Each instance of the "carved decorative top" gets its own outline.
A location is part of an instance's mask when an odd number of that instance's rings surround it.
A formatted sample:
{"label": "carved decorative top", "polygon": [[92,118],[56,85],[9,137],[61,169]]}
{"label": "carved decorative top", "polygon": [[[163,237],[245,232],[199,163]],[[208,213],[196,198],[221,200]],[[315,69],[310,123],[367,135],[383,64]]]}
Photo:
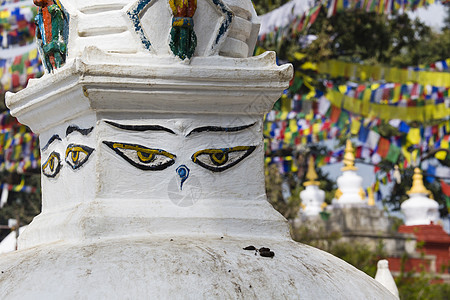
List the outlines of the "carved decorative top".
{"label": "carved decorative top", "polygon": [[356,171],[357,169],[354,165],[355,157],[354,153],[354,149],[352,145],[351,140],[347,140],[346,145],[344,157],[343,163],[344,161],[344,167],[340,170],[345,171]]}
{"label": "carved decorative top", "polygon": [[39,10],[35,20],[37,26],[36,35],[37,41],[46,70],[50,72],[62,66],[66,62],[67,46],[66,39],[64,35],[67,25],[67,19],[59,0],[34,0],[34,4],[39,7]]}
{"label": "carved decorative top", "polygon": [[197,38],[194,29],[194,22],[193,17],[197,8],[197,0],[168,0],[173,14],[170,46],[172,53],[180,58],[180,59],[191,58],[194,53],[197,43]]}

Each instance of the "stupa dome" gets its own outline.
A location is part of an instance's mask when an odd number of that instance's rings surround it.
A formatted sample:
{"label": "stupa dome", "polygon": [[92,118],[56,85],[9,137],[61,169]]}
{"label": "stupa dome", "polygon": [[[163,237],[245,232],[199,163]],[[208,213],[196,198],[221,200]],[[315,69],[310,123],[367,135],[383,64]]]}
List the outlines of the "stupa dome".
{"label": "stupa dome", "polygon": [[357,169],[354,164],[355,159],[353,146],[350,140],[347,140],[346,145],[344,157],[344,166],[342,169],[343,173],[337,180],[338,189],[337,198],[337,205],[341,206],[345,206],[364,205],[365,203],[364,198],[365,194],[362,188],[362,183],[363,179],[356,173]]}
{"label": "stupa dome", "polygon": [[307,216],[318,216],[321,211],[322,211],[325,199],[325,192],[319,189],[319,183],[321,182],[317,181],[318,177],[314,167],[314,159],[311,155],[310,157],[308,166],[308,170],[306,176],[307,180],[304,184],[305,188],[301,193],[300,191],[300,197],[302,201],[302,209],[298,212]]}
{"label": "stupa dome", "polygon": [[430,222],[436,223],[439,219],[439,204],[434,200],[427,197],[430,193],[425,187],[423,183],[423,178],[421,170],[419,168],[415,168],[413,178],[413,183],[411,189],[407,192],[410,198],[401,204],[401,210],[405,216],[405,225],[409,226],[412,225],[428,225],[432,223]]}

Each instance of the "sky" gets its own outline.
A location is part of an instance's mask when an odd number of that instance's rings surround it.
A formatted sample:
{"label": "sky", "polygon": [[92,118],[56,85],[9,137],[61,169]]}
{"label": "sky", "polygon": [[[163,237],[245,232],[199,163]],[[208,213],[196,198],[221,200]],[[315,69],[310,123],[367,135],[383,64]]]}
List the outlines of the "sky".
{"label": "sky", "polygon": [[413,12],[408,12],[409,17],[412,19],[418,17],[427,25],[433,28],[434,30],[439,31],[442,27],[444,23],[444,20],[446,16],[446,9],[441,3],[437,2],[435,4],[431,5],[427,8],[422,7]]}

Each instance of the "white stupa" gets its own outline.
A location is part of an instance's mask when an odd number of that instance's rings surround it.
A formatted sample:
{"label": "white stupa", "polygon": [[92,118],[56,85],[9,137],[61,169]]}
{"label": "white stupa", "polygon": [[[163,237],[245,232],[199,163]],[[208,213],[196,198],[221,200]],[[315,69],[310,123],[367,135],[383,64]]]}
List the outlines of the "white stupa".
{"label": "white stupa", "polygon": [[41,136],[43,210],[19,237],[19,250],[0,257],[0,295],[5,299],[304,299],[393,299],[392,294],[372,278],[332,255],[291,240],[286,220],[267,203],[264,185],[264,166],[263,117],[287,86],[294,72],[291,65],[277,66],[275,53],[268,52],[256,57],[252,55],[258,29],[258,20],[250,1],[226,0],[173,1],[153,0],[61,0],[51,10],[64,12],[65,27],[60,30],[62,36],[42,49],[49,72],[40,79],[31,80],[27,88],[15,94],[7,94],[7,104],[13,115]]}
{"label": "white stupa", "polygon": [[436,224],[440,216],[439,211],[439,207],[438,203],[434,200],[427,197],[430,193],[430,191],[426,189],[423,183],[423,177],[420,168],[415,168],[413,177],[413,181],[411,189],[406,193],[409,195],[409,199],[405,201],[401,204],[401,210],[405,217],[405,225],[409,226],[414,225],[428,225],[432,222]]}
{"label": "white stupa", "polygon": [[303,184],[306,189],[300,192],[300,196],[302,203],[302,208],[299,212],[304,215],[308,217],[318,216],[323,209],[325,198],[325,192],[319,189],[319,183],[321,182],[317,181],[318,177],[314,167],[314,160],[312,156],[310,156],[308,167],[308,170],[306,175],[307,181]]}
{"label": "white stupa", "polygon": [[333,204],[339,206],[358,206],[366,204],[365,198],[365,194],[362,188],[362,183],[363,179],[356,173],[357,169],[354,164],[355,159],[354,150],[351,141],[347,139],[346,145],[343,163],[344,163],[344,167],[342,168],[343,174],[342,176],[338,177],[337,181],[338,189],[336,195],[337,203]]}
{"label": "white stupa", "polygon": [[382,259],[384,260],[379,260],[377,264],[377,271],[375,276],[375,280],[376,280],[385,286],[393,295],[399,299],[399,292],[394,279],[389,269],[389,264],[388,260]]}

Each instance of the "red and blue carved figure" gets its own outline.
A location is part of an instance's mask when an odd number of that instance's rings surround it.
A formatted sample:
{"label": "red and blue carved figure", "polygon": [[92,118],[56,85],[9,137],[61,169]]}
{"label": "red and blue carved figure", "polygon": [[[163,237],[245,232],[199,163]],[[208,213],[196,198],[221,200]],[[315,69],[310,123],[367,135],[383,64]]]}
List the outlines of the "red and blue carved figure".
{"label": "red and blue carved figure", "polygon": [[193,19],[197,6],[197,0],[168,0],[173,14],[171,36],[170,47],[174,55],[175,55],[182,59],[191,58],[196,48],[197,40],[194,30],[194,24]]}
{"label": "red and blue carved figure", "polygon": [[64,12],[58,2],[58,5],[52,0],[33,0],[34,4],[39,7],[39,10],[35,20],[37,26],[36,35],[46,69],[50,72],[60,67],[64,64],[66,59],[67,45],[64,39],[64,27],[66,23]]}

